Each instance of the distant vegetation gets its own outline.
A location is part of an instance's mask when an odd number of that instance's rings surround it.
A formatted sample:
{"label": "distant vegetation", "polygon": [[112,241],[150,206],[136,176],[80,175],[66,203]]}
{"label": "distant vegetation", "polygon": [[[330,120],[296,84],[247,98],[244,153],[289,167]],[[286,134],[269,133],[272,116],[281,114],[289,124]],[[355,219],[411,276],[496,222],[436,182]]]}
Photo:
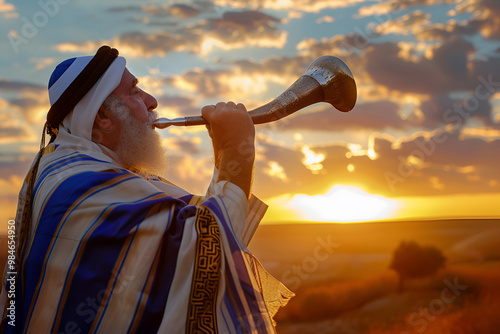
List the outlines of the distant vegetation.
{"label": "distant vegetation", "polygon": [[407,279],[424,277],[436,273],[441,268],[443,268],[446,260],[441,251],[434,247],[430,246],[423,247],[412,241],[402,241],[401,243],[394,252],[392,262],[389,268],[397,271],[399,278],[399,291],[402,292],[404,288],[404,283]]}

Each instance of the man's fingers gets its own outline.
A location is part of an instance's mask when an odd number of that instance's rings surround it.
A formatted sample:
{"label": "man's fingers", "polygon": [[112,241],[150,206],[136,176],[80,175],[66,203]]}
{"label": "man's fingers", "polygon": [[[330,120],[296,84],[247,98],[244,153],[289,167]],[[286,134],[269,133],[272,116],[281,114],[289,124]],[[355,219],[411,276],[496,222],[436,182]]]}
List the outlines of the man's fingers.
{"label": "man's fingers", "polygon": [[215,106],[213,105],[208,105],[206,106],[205,106],[201,109],[201,113],[202,117],[206,119],[208,121],[210,117],[209,118],[210,114],[211,113],[215,110]]}
{"label": "man's fingers", "polygon": [[208,105],[204,106],[201,110],[202,113],[211,111],[215,109],[215,106],[213,105]]}
{"label": "man's fingers", "polygon": [[242,103],[238,103],[236,106],[237,109],[241,110],[246,112],[247,111],[246,108]]}
{"label": "man's fingers", "polygon": [[206,119],[210,123],[217,119],[223,118],[227,117],[228,113],[234,113],[238,114],[247,112],[246,107],[241,103],[236,104],[232,101],[226,102],[220,102],[215,105],[210,105],[204,106],[201,110],[202,117]]}

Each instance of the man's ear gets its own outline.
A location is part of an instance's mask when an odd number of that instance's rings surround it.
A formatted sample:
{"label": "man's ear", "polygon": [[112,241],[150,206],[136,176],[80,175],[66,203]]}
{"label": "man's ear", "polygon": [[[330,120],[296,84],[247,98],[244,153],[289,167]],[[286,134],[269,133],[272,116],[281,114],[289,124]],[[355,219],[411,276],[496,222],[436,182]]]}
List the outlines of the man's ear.
{"label": "man's ear", "polygon": [[101,106],[98,111],[95,120],[95,125],[100,129],[105,132],[109,132],[113,130],[115,125],[114,123],[115,119],[111,116],[111,112],[106,108]]}

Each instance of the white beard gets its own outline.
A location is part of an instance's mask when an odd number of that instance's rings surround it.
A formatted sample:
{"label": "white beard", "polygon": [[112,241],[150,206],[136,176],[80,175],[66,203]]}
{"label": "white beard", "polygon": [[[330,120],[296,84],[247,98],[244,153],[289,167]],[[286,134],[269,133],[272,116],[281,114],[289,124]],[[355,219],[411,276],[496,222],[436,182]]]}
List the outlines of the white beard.
{"label": "white beard", "polygon": [[119,158],[121,163],[127,168],[137,169],[140,173],[157,176],[164,175],[167,171],[167,160],[166,153],[161,144],[161,137],[155,130],[152,125],[158,116],[156,112],[152,112],[148,113],[148,123],[142,123],[132,116],[128,107],[120,100],[121,103],[114,103],[113,110],[113,114],[119,119],[121,126],[120,135],[120,139],[115,152]]}

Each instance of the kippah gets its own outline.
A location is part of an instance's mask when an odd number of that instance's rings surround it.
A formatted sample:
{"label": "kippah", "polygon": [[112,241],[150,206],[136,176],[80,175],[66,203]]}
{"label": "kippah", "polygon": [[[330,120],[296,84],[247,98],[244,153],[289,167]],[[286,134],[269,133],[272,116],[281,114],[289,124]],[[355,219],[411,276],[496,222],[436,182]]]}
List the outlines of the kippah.
{"label": "kippah", "polygon": [[57,80],[59,80],[62,75],[73,63],[76,59],[77,58],[72,58],[64,61],[57,66],[53,72],[50,78],[48,85],[48,89],[50,89]]}

